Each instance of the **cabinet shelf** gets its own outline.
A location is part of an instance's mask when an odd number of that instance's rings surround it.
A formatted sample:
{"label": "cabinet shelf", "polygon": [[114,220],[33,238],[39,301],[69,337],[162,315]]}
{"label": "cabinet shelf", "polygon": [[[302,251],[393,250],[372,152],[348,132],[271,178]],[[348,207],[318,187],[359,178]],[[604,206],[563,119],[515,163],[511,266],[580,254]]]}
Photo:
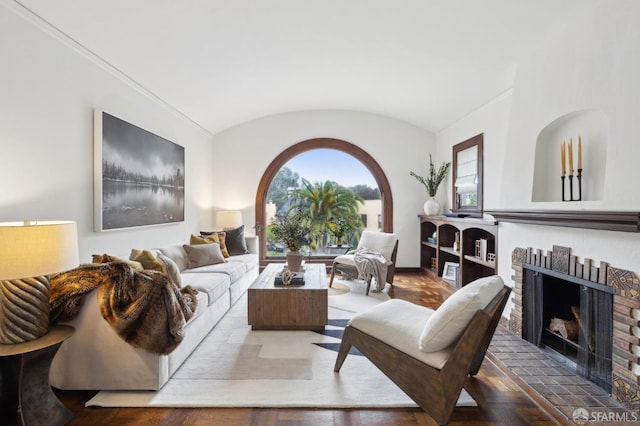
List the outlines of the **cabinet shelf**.
{"label": "cabinet shelf", "polygon": [[460,252],[453,249],[453,247],[445,247],[441,246],[439,249],[442,251],[458,257],[460,256]]}
{"label": "cabinet shelf", "polygon": [[481,259],[474,256],[468,255],[464,255],[465,260],[490,268],[495,269],[495,262],[492,262],[484,261]]}
{"label": "cabinet shelf", "polygon": [[437,244],[426,242],[428,241],[424,241],[423,240],[422,245],[433,248],[433,249],[437,249]]}
{"label": "cabinet shelf", "polygon": [[[497,270],[497,259],[493,262],[485,261],[476,256],[476,241],[486,240],[490,243],[491,251],[497,253],[497,232],[498,228],[496,222],[475,218],[451,218],[443,216],[435,216],[419,215],[420,227],[420,265],[422,270],[441,277],[446,263],[451,262],[459,264],[457,287],[463,286],[476,279],[495,274]],[[453,245],[455,240],[458,233],[459,250],[454,250]],[[427,238],[437,235],[436,243],[428,243]]]}

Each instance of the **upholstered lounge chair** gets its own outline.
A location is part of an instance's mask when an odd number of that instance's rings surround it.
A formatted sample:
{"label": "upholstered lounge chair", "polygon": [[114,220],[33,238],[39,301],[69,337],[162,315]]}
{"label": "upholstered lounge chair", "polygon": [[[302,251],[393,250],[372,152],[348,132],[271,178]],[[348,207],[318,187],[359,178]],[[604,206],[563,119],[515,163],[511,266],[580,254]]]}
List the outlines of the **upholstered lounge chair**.
{"label": "upholstered lounge chair", "polygon": [[435,311],[406,301],[395,299],[385,302],[355,316],[346,327],[334,369],[338,373],[353,345],[399,387],[439,424],[447,424],[468,375],[477,374],[510,293],[511,289],[505,285],[498,275],[474,281],[453,294]]}
{"label": "upholstered lounge chair", "polygon": [[[357,249],[366,248],[374,251],[380,253],[383,257],[391,262],[387,269],[386,283],[393,284],[398,245],[397,235],[394,233],[377,232],[365,230],[361,236],[358,244]],[[332,287],[333,282],[336,270],[353,276],[358,277],[355,259],[353,254],[346,254],[338,256],[334,259],[329,283],[329,287]],[[371,287],[371,278],[366,280],[366,295],[368,295]]]}

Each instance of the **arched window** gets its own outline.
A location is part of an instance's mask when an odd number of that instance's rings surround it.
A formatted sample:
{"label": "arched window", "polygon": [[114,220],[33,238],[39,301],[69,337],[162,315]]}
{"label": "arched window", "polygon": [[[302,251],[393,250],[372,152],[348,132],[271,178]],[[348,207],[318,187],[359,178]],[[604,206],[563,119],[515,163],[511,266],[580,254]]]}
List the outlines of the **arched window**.
{"label": "arched window", "polygon": [[343,140],[328,138],[316,138],[300,142],[288,148],[277,156],[269,165],[265,171],[259,184],[256,195],[256,209],[255,213],[256,223],[256,231],[259,237],[260,245],[260,261],[262,265],[268,263],[266,256],[266,228],[267,222],[266,206],[268,201],[266,198],[271,182],[281,168],[291,159],[304,152],[323,148],[341,151],[352,156],[361,162],[370,172],[377,184],[381,197],[381,209],[382,213],[381,228],[383,232],[392,232],[393,226],[393,204],[391,191],[389,183],[382,169],[372,156],[359,147]]}

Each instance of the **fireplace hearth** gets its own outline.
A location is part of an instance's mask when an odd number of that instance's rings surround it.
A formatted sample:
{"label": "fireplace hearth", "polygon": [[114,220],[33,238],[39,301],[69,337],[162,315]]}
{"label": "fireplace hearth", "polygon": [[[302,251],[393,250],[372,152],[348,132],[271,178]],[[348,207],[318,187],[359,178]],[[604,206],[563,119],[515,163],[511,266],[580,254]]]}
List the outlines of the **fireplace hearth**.
{"label": "fireplace hearth", "polygon": [[567,247],[554,246],[552,251],[517,248],[512,252],[512,267],[514,271],[513,307],[506,326],[524,339],[567,360],[566,365],[575,365],[576,372],[611,393],[612,397],[634,409],[640,409],[640,326],[640,280],[635,273],[610,266],[607,262],[596,263],[589,259],[578,260]]}

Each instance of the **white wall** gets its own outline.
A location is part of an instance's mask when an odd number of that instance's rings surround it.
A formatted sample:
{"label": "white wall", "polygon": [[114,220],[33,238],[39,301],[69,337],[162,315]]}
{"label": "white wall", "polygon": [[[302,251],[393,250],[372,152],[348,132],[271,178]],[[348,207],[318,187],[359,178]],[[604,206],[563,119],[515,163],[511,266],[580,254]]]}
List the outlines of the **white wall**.
{"label": "white wall", "polygon": [[[640,155],[640,146],[637,142],[640,126],[640,86],[637,79],[640,74],[640,30],[636,19],[640,14],[640,3],[632,0],[619,0],[612,2],[604,2],[590,13],[575,21],[525,61],[519,64],[514,89],[513,109],[506,155],[505,174],[511,179],[505,180],[500,203],[503,208],[574,209],[638,209],[640,201],[636,195],[640,170],[637,166]],[[565,114],[586,109],[601,110],[609,119],[610,124],[603,199],[569,206],[565,203],[531,203],[533,164],[528,158],[533,158],[536,137],[545,126]],[[586,176],[594,165],[587,162],[584,166]],[[589,147],[585,140],[584,150],[588,151]],[[559,142],[553,149],[558,153]]]}
{"label": "white wall", "polygon": [[[92,253],[128,254],[133,246],[146,247],[188,239],[189,233],[211,226],[212,182],[214,178],[212,159],[211,135],[150,96],[96,59],[82,53],[80,49],[45,25],[22,13],[16,6],[0,4],[0,221],[43,220],[75,220],[78,224],[81,261],[88,261]],[[92,112],[94,108],[100,108],[185,147],[186,175],[185,223],[102,233],[93,232],[93,135]]]}
{"label": "white wall", "polygon": [[[433,162],[438,166],[444,162],[452,162],[452,147],[457,144],[483,132],[483,206],[485,210],[495,208],[498,204],[503,178],[504,154],[507,143],[507,138],[513,91],[509,90],[477,110],[437,134],[437,155]],[[443,212],[449,212],[452,206],[452,172],[450,171],[446,179],[439,188],[437,197],[443,205]]]}
{"label": "white wall", "polygon": [[[563,210],[625,210],[640,211],[640,194],[637,183],[640,179],[640,145],[637,141],[640,134],[640,86],[637,79],[640,74],[640,28],[636,22],[640,12],[640,2],[622,0],[614,2],[607,2],[568,25],[563,32],[552,37],[529,58],[519,63],[512,95],[479,110],[439,134],[437,138],[438,161],[450,160],[450,145],[485,130],[485,166],[484,209]],[[603,200],[574,203],[531,202],[536,140],[541,130],[554,120],[568,113],[587,109],[603,110],[610,121],[606,158]],[[505,223],[499,225],[498,272],[506,282],[511,282],[511,253],[515,247],[530,247],[551,250],[554,244],[570,247],[580,259],[590,258],[597,262],[604,260],[617,267],[640,273],[640,234]],[[585,174],[590,173],[589,164],[584,164]],[[489,129],[494,136],[488,136]]]}
{"label": "white wall", "polygon": [[[515,83],[509,138],[505,153],[504,179],[498,207],[508,209],[627,210],[640,211],[640,194],[637,183],[640,179],[640,145],[637,141],[640,134],[640,86],[637,79],[640,74],[640,28],[637,24],[637,18],[640,14],[640,3],[626,0],[605,3],[572,24],[542,47],[530,58],[519,65]],[[526,158],[533,158],[537,135],[549,123],[567,113],[586,109],[602,110],[610,119],[603,200],[574,203],[550,202],[532,202],[533,163]],[[640,272],[640,234],[537,226],[501,225],[499,253],[501,259],[510,258],[511,251],[518,246],[551,249],[552,243],[572,247],[578,256],[608,261],[617,267]],[[510,262],[500,262],[500,274],[510,276]],[[584,174],[590,173],[591,164],[585,163]],[[590,149],[585,142],[584,151]]]}
{"label": "white wall", "polygon": [[363,148],[378,162],[390,183],[394,205],[393,230],[398,234],[400,242],[398,252],[397,267],[415,267],[419,265],[419,224],[417,215],[421,213],[426,197],[423,187],[409,174],[409,170],[426,173],[428,162],[428,154],[434,152],[435,136],[425,130],[400,121],[376,115],[350,111],[303,111],[276,115],[248,122],[225,131],[214,137],[216,160],[214,164],[216,169],[215,188],[213,203],[215,209],[242,209],[244,222],[249,229],[255,225],[255,202],[257,186],[269,163],[280,153],[288,147],[303,140],[324,137],[341,139]]}

